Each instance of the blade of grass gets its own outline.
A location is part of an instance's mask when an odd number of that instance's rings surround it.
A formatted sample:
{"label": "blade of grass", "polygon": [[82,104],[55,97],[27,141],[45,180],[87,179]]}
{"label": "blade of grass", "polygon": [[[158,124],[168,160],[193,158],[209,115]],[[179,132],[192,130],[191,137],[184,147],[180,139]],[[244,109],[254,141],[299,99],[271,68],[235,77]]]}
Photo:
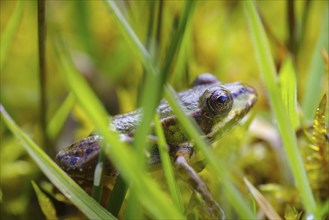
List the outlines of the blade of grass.
{"label": "blade of grass", "polygon": [[305,91],[302,102],[302,107],[305,119],[310,121],[313,120],[315,113],[315,107],[319,102],[322,94],[322,90],[319,87],[321,81],[322,83],[322,79],[325,72],[323,61],[321,54],[321,49],[325,49],[325,50],[329,51],[329,45],[328,41],[329,37],[329,15],[328,2],[327,5],[327,9],[324,16],[320,35],[313,53],[311,62],[308,73],[308,77]]}
{"label": "blade of grass", "polygon": [[98,54],[98,44],[94,43],[97,42],[96,40],[91,33],[90,29],[90,6],[91,6],[89,1],[75,1],[74,4],[75,15],[77,15],[73,18],[76,25],[75,25],[77,32],[78,40],[79,40],[82,47],[84,47],[84,51],[88,52],[91,58],[92,57],[95,62],[97,62]]}
{"label": "blade of grass", "polygon": [[124,214],[124,219],[142,219],[142,211],[138,201],[139,200],[136,195],[135,191],[130,191],[129,195],[128,193],[127,203],[127,207]]}
{"label": "blade of grass", "polygon": [[46,194],[44,193],[34,181],[31,181],[33,187],[38,199],[39,206],[40,206],[42,211],[46,218],[48,220],[53,219],[51,220],[55,220],[59,219],[57,217],[56,210],[53,204]]}
{"label": "blade of grass", "polygon": [[[154,51],[154,42],[152,38],[152,37],[154,34],[154,30],[155,24],[154,26],[155,20],[157,18],[155,15],[156,11],[155,9],[157,1],[151,1],[149,7],[149,12],[150,14],[148,19],[147,32],[146,40],[145,44],[145,48],[149,51]],[[152,54],[154,53],[150,52],[150,54]]]}
{"label": "blade of grass", "polygon": [[[152,116],[157,104],[155,99],[151,96],[157,96],[156,92],[152,94],[148,91],[158,91],[157,86],[161,87],[162,83],[158,83],[159,78],[157,74],[149,74],[145,68],[144,70],[144,77],[143,84],[141,87],[142,91],[142,96],[139,96],[141,105],[143,108],[143,116],[142,122],[138,128],[136,133],[134,137],[133,149],[137,150],[140,164],[139,166],[144,169],[145,167],[145,156],[144,154],[145,150],[148,146],[146,141],[146,137],[149,132],[151,120],[151,116]],[[152,37],[154,33],[154,26],[155,20],[154,18],[156,2],[150,2],[150,15],[148,27],[148,32],[146,44],[146,48],[150,49],[155,55],[156,45]],[[127,192],[126,187],[121,184],[120,185],[120,181],[116,184],[114,189],[116,193],[115,197],[109,201],[109,207],[113,207],[114,211],[117,212],[119,211],[119,206],[118,202],[123,202],[125,195],[123,194]],[[134,210],[140,209],[140,205],[138,200],[131,200],[129,208],[133,208],[131,209]],[[136,215],[135,218],[142,218],[141,212],[135,212]],[[121,13],[116,8],[112,8],[117,13]],[[122,200],[118,200],[115,198],[122,198]],[[134,205],[133,202],[137,202]],[[115,7],[115,4],[112,5]],[[118,189],[115,188],[118,187]]]}
{"label": "blade of grass", "polygon": [[258,15],[253,1],[245,1],[244,5],[254,45],[256,56],[261,73],[262,73],[269,96],[272,110],[277,121],[278,127],[288,159],[290,167],[293,173],[295,181],[305,207],[307,211],[313,213],[316,209],[316,205],[306,174],[304,167],[297,145],[296,137],[283,103],[282,98],[279,94],[281,93],[276,82],[278,81],[273,59],[271,55],[269,45],[262,25],[260,21],[259,15]]}
{"label": "blade of grass", "polygon": [[298,26],[297,38],[296,53],[294,54],[298,55],[298,52],[302,46],[302,42],[303,44],[306,29],[306,25],[308,21],[309,17],[309,13],[311,8],[312,8],[312,4],[311,6],[312,1],[310,0],[305,0],[303,9],[302,18]]}
{"label": "blade of grass", "polygon": [[56,136],[57,137],[61,130],[74,104],[74,98],[72,94],[70,93],[66,98],[54,115],[50,121],[47,127],[47,134],[50,139],[51,140],[55,140]]}
{"label": "blade of grass", "polygon": [[155,68],[151,65],[152,63],[151,57],[143,45],[139,40],[138,37],[128,23],[116,5],[115,1],[107,0],[103,0],[107,8],[113,16],[113,17],[118,25],[118,27],[123,35],[127,40],[127,42],[132,48],[132,49],[137,55],[140,58],[143,65],[146,70],[146,72],[150,72],[154,74],[156,73],[156,72]]}
{"label": "blade of grass", "polygon": [[295,3],[296,2],[287,0],[286,2],[287,4],[286,11],[286,15],[288,27],[288,31],[289,35],[287,42],[287,46],[292,54],[295,55],[296,43],[296,27],[295,8]]}
{"label": "blade of grass", "polygon": [[[143,114],[141,122],[136,130],[136,133],[134,137],[133,148],[137,150],[139,157],[139,163],[138,167],[140,167],[145,170],[144,154],[144,150],[147,145],[146,141],[146,137],[149,132],[150,128],[150,123],[157,104],[155,97],[160,96],[157,94],[159,90],[156,88],[158,80],[157,77],[159,74],[151,64],[152,62],[151,58],[141,42],[139,41],[137,36],[133,30],[129,28],[129,25],[117,7],[115,1],[105,1],[105,4],[110,11],[114,15],[115,21],[125,37],[127,35],[132,36],[128,42],[133,48],[134,51],[137,51],[138,55],[143,57],[142,63],[144,64],[145,72],[146,73],[145,82],[142,89],[141,101],[141,105],[143,108]],[[153,91],[155,92],[148,92]]]}
{"label": "blade of grass", "polygon": [[22,142],[23,146],[42,171],[57,188],[77,207],[90,219],[115,219],[107,210],[102,207],[75,183],[72,179],[68,177],[66,173],[55,164],[51,158],[46,154],[22,131],[20,129],[6,111],[4,107],[0,103],[0,110],[2,119],[7,126],[16,137]]}
{"label": "blade of grass", "polygon": [[173,205],[173,203],[166,194],[161,191],[159,187],[145,172],[139,165],[138,157],[134,154],[133,150],[120,141],[118,134],[114,131],[108,128],[108,123],[112,121],[107,115],[106,111],[81,74],[75,68],[63,44],[57,40],[55,50],[59,63],[58,63],[62,70],[63,76],[69,87],[75,96],[78,102],[85,111],[86,113],[95,124],[100,135],[102,135],[106,143],[103,147],[105,146],[104,151],[113,164],[118,170],[128,184],[132,184],[133,189],[135,190],[141,204],[156,218],[184,218]]}
{"label": "blade of grass", "polygon": [[46,90],[46,4],[45,0],[38,0],[37,4],[38,18],[38,58],[39,64],[38,62],[39,72],[39,94],[40,96],[39,111],[42,139],[42,146],[45,146],[46,152],[50,155],[55,155],[54,148],[50,144],[46,131],[47,126],[46,121],[47,108],[46,97],[47,97]]}
{"label": "blade of grass", "polygon": [[154,120],[155,128],[155,132],[157,137],[158,143],[158,147],[160,155],[162,167],[164,172],[169,189],[174,202],[176,206],[183,214],[184,210],[184,206],[183,205],[180,191],[174,176],[173,168],[168,151],[167,146],[167,145],[163,131],[163,129],[161,125],[159,116],[160,115],[156,114]]}
{"label": "blade of grass", "polygon": [[285,106],[289,116],[289,118],[294,129],[295,131],[299,126],[299,118],[297,106],[297,84],[296,75],[291,57],[288,57],[283,64],[279,74],[279,80],[281,93],[283,102]]}
{"label": "blade of grass", "polygon": [[3,66],[7,58],[8,51],[11,45],[15,35],[17,31],[22,17],[23,5],[23,0],[20,0],[16,2],[16,7],[12,15],[11,16],[9,21],[2,34],[1,33],[1,38],[0,57],[0,67],[2,71],[3,67]]}
{"label": "blade of grass", "polygon": [[319,206],[318,215],[322,218],[320,219],[324,219],[328,216],[329,210],[329,199],[328,199],[322,203],[321,206],[320,208]]}
{"label": "blade of grass", "polygon": [[244,178],[244,181],[253,197],[257,202],[261,209],[265,214],[267,218],[272,219],[280,220],[281,218],[278,213],[277,213],[273,207],[263,195],[257,190],[255,186],[250,183],[247,178]]}
{"label": "blade of grass", "polygon": [[[121,176],[118,176],[115,184],[112,191],[111,196],[108,203],[108,209],[114,216],[118,216],[118,214],[121,208],[123,202],[125,198],[126,193],[128,189],[128,187]],[[137,217],[136,215],[135,217]]]}

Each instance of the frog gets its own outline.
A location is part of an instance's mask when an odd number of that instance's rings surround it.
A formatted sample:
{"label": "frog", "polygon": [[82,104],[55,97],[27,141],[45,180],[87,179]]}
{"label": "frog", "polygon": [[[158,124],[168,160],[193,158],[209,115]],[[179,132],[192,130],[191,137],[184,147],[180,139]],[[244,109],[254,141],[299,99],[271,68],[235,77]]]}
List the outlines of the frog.
{"label": "frog", "polygon": [[[219,81],[212,73],[204,73],[197,76],[190,89],[177,93],[177,99],[186,115],[193,119],[199,130],[201,136],[211,144],[227,133],[241,121],[253,107],[257,100],[257,94],[254,88],[246,84],[239,82],[224,83]],[[210,217],[219,218],[224,218],[224,212],[215,200],[198,174],[199,170],[194,169],[191,165],[196,152],[192,143],[182,128],[171,107],[164,98],[159,104],[156,111],[160,118],[168,148],[168,152],[176,169],[182,174],[182,178],[186,180],[201,196],[207,205]],[[95,169],[97,164],[103,138],[95,133],[74,143],[58,152],[56,156],[56,161],[61,168],[70,176],[79,183],[86,182],[92,182]],[[143,109],[139,109],[123,114],[114,116],[109,127],[119,133],[121,140],[128,143],[132,143],[137,126],[142,121]],[[151,132],[148,138],[152,146],[149,152],[148,162],[150,167],[157,167],[161,162],[153,124],[151,124]],[[104,175],[113,179],[119,174],[110,161],[106,161]]]}

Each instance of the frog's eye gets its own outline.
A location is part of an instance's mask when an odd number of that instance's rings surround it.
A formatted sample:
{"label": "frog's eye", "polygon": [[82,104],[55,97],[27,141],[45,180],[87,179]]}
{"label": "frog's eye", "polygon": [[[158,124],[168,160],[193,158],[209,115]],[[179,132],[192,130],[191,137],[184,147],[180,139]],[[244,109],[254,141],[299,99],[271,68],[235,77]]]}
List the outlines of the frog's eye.
{"label": "frog's eye", "polygon": [[216,91],[215,89],[207,100],[207,105],[210,111],[215,114],[224,114],[228,113],[231,109],[233,104],[233,99],[231,93],[223,89],[216,89]]}

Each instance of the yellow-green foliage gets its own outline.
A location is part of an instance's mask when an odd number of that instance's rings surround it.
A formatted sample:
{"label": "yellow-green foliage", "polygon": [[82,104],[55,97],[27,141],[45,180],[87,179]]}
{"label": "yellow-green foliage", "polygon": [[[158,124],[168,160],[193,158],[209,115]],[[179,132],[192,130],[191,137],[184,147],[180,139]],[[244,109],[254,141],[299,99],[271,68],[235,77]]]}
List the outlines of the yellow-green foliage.
{"label": "yellow-green foliage", "polygon": [[[96,128],[112,146],[104,146],[105,152],[122,175],[122,179],[130,189],[123,204],[117,204],[120,210],[119,217],[162,218],[174,218],[193,217],[202,219],[206,215],[197,204],[201,204],[203,200],[186,185],[173,177],[168,167],[172,161],[167,161],[162,165],[167,177],[157,179],[146,172],[144,150],[147,144],[146,139],[154,118],[154,110],[160,98],[167,98],[187,135],[191,139],[200,158],[208,163],[201,176],[229,219],[262,217],[262,213],[242,180],[246,176],[282,218],[297,219],[310,216],[320,217],[325,215],[324,201],[328,198],[328,144],[325,117],[325,97],[319,106],[306,148],[300,144],[302,126],[307,125],[314,116],[320,98],[328,89],[328,74],[324,74],[328,61],[323,62],[321,54],[328,55],[328,1],[109,1],[45,1],[46,7],[46,69],[45,82],[39,79],[39,58],[38,48],[42,43],[38,43],[38,1],[12,1],[0,1],[1,56],[0,61],[1,122],[0,189],[1,219],[39,219],[44,217],[32,187],[31,179],[38,185],[45,180],[59,189],[47,191],[59,217],[115,218],[105,208],[108,204],[98,204],[62,172],[53,161],[53,153],[79,139],[87,136]],[[233,130],[211,147],[200,137],[198,131],[182,112],[174,98],[174,92],[188,88],[196,76],[204,72],[212,72],[222,83],[239,81],[252,85],[258,91],[258,100],[251,113],[241,126]],[[137,151],[121,143],[115,134],[107,132],[108,124],[107,116],[128,112],[142,106],[147,112],[133,145]],[[41,110],[41,84],[47,107]],[[58,199],[59,190],[63,192],[69,200]],[[46,128],[40,126],[41,118],[46,119]],[[300,152],[308,156],[301,159]]]}

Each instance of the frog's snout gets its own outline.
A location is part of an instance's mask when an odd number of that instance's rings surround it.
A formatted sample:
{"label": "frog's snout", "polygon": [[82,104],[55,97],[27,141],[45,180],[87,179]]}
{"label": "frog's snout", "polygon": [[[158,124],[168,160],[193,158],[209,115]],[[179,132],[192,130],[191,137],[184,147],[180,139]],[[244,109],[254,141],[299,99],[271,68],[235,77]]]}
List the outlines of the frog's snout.
{"label": "frog's snout", "polygon": [[257,101],[257,92],[252,86],[248,85],[244,85],[245,89],[245,98],[246,96],[245,101],[246,101],[245,104],[245,108],[249,111]]}
{"label": "frog's snout", "polygon": [[245,85],[246,91],[251,97],[253,103],[255,103],[257,101],[257,97],[258,95],[256,89],[255,90],[252,86],[248,85]]}

